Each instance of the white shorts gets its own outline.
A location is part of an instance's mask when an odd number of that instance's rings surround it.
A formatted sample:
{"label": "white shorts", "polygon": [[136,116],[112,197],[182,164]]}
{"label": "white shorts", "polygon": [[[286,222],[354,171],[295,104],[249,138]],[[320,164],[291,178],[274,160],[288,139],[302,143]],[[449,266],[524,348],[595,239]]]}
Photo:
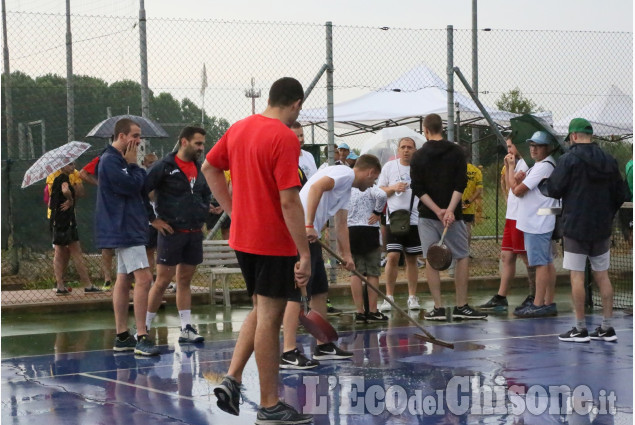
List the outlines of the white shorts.
{"label": "white shorts", "polygon": [[574,271],[585,271],[587,258],[589,259],[592,271],[603,271],[608,270],[610,263],[610,238],[599,241],[580,241],[564,236],[564,249],[563,268]]}
{"label": "white shorts", "polygon": [[129,274],[140,269],[149,268],[149,265],[145,246],[133,246],[135,247],[120,248],[116,248],[115,251],[117,258],[117,274]]}

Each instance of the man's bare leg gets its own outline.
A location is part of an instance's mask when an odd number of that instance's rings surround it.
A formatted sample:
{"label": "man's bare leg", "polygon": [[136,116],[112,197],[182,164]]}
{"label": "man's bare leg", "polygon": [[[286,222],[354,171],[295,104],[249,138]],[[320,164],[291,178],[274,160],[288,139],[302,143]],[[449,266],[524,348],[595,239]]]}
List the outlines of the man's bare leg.
{"label": "man's bare leg", "polygon": [[258,299],[256,295],[252,296],[253,307],[252,311],[246,317],[240,329],[239,335],[237,340],[227,374],[240,383],[242,380],[242,373],[247,362],[254,351],[254,342],[257,320]]}
{"label": "man's bare leg", "polygon": [[388,252],[386,255],[386,263],[385,267],[386,281],[386,295],[390,296],[394,296],[394,290],[397,277],[398,273],[398,265],[400,256],[400,252]]}
{"label": "man's bare leg", "polygon": [[[177,266],[168,266],[159,264],[156,266],[157,270],[157,278],[153,285],[150,289],[148,299],[148,312],[153,313],[157,312],[161,304],[163,295],[169,284],[177,273]],[[178,299],[178,291],[177,293],[177,301]]]}
{"label": "man's bare leg", "polygon": [[[418,280],[418,272],[417,259],[420,254],[405,254],[405,262],[406,270],[408,285],[408,290],[409,296],[416,296]],[[393,288],[394,286],[394,280],[393,282]],[[395,278],[396,281],[396,275]]]}
{"label": "man's bare leg", "polygon": [[148,306],[148,296],[152,279],[152,275],[149,268],[134,270],[135,287],[133,300],[134,304],[134,313],[138,336],[146,335],[147,333],[145,318]]}
{"label": "man's bare leg", "polygon": [[464,258],[456,260],[455,273],[455,281],[456,303],[457,307],[461,307],[467,304],[468,280],[469,256]]}
{"label": "man's bare leg", "polygon": [[608,270],[603,271],[594,271],[593,274],[594,279],[599,288],[602,300],[603,318],[611,318],[613,314],[613,300],[614,292],[608,274]]}
{"label": "man's bare leg", "polygon": [[[261,398],[260,403],[261,407],[266,408],[275,406],[279,402],[278,391],[279,363],[280,356],[279,343],[279,332],[287,300],[280,298],[271,298],[258,295],[258,307],[256,311],[257,316],[253,346],[259,374]],[[324,314],[326,314],[326,298],[324,298]]]}
{"label": "man's bare leg", "polygon": [[440,276],[439,271],[435,270],[428,265],[426,268],[426,276],[431,295],[434,301],[434,307],[437,308],[443,307],[443,303],[441,295],[440,286]]}
{"label": "man's bare leg", "polygon": [[197,266],[185,264],[179,264],[176,269],[177,288],[176,299],[177,308],[179,311],[191,309],[191,282]]}
{"label": "man's bare leg", "polygon": [[121,273],[117,273],[117,277],[112,294],[116,328],[116,333],[119,334],[128,331],[128,323],[129,295],[131,285],[131,281],[127,274]]}
{"label": "man's bare leg", "polygon": [[283,352],[294,350],[297,346],[296,338],[297,336],[297,331],[299,324],[299,316],[300,312],[303,307],[301,303],[294,301],[288,301],[284,312],[283,325]]}

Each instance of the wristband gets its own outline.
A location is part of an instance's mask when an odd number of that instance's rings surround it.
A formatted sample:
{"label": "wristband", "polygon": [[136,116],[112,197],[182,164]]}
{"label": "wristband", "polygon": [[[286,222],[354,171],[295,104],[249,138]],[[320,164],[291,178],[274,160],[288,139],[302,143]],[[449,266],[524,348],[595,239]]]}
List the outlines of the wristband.
{"label": "wristband", "polygon": [[312,224],[308,224],[310,225],[305,225],[305,228],[314,228],[314,225]]}
{"label": "wristband", "polygon": [[381,216],[382,213],[377,211],[373,211],[373,215],[374,214],[378,216]]}

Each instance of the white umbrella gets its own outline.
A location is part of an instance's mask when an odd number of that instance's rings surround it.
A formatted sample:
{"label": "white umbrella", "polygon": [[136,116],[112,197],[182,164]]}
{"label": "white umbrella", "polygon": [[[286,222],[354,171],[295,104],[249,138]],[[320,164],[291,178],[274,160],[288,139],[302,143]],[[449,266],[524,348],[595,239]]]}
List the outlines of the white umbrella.
{"label": "white umbrella", "polygon": [[76,141],[72,141],[60,147],[47,152],[34,163],[26,172],[24,176],[21,188],[27,187],[39,181],[44,179],[50,174],[69,164],[79,158],[79,156],[92,146],[88,143]]}
{"label": "white umbrella", "polygon": [[426,141],[425,137],[406,126],[397,126],[395,127],[387,127],[381,130],[369,138],[364,142],[360,151],[361,154],[371,154],[378,157],[382,166],[388,161],[396,158],[399,140],[405,137],[408,137],[414,140],[417,149],[421,147]]}

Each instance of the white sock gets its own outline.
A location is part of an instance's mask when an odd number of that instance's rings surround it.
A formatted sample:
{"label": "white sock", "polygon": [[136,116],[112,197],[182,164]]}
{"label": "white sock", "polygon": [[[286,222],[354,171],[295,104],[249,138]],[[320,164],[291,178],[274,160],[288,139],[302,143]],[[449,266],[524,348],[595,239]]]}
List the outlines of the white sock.
{"label": "white sock", "polygon": [[179,310],[179,314],[181,323],[181,329],[185,329],[186,325],[191,324],[191,310]]}
{"label": "white sock", "polygon": [[146,325],[146,329],[149,333],[150,328],[151,330],[151,325],[154,318],[157,314],[157,313],[146,312],[146,322],[145,320]]}

